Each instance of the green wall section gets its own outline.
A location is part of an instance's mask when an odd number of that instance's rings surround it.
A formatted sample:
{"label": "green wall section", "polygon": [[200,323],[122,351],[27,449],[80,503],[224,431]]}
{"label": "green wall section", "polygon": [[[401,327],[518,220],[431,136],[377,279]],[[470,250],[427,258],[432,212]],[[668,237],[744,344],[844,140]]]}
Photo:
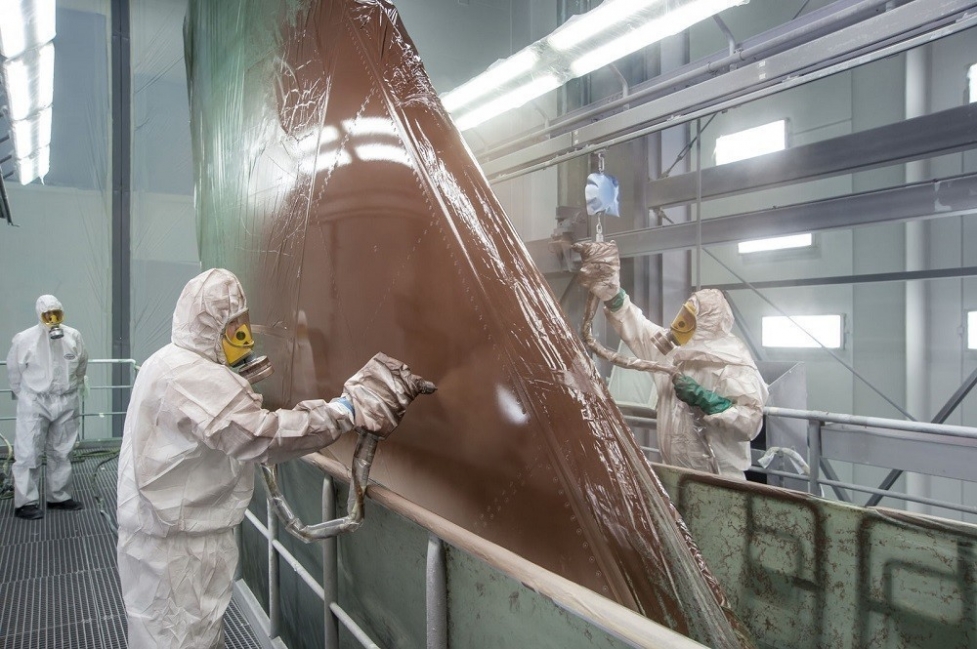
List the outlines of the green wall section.
{"label": "green wall section", "polygon": [[866,509],[823,500],[806,494],[746,484],[740,486],[706,476],[664,467],[655,467],[671,497],[688,524],[709,565],[724,586],[738,615],[751,628],[760,646],[788,649],[839,648],[971,648],[977,646],[977,527],[890,510]]}

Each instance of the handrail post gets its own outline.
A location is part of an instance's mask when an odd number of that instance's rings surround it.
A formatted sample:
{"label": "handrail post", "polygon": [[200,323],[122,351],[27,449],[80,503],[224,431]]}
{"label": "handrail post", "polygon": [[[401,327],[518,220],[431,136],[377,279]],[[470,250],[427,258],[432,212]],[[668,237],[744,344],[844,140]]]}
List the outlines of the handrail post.
{"label": "handrail post", "polygon": [[274,639],[279,636],[280,614],[280,592],[279,569],[277,551],[274,544],[278,537],[278,521],[270,497],[267,502],[268,555],[268,565],[269,629],[268,634],[270,639]]}
{"label": "handrail post", "polygon": [[[234,528],[235,540],[239,553],[244,546],[243,543],[243,534],[244,520]],[[235,570],[233,581],[236,582],[243,578],[243,565],[239,555],[239,558]]]}
{"label": "handrail post", "polygon": [[809,485],[809,493],[816,495],[820,495],[820,485],[819,481],[821,456],[822,449],[821,430],[822,423],[818,420],[809,420],[808,429],[808,462],[810,470]]}
{"label": "handrail post", "polygon": [[[338,540],[336,536],[322,540],[322,584],[324,592],[323,604],[324,626],[324,649],[338,649],[339,644],[338,635],[338,621],[330,608],[331,604],[338,601]],[[323,481],[322,490],[322,521],[328,521],[336,518],[336,508],[332,477],[326,475]]]}
{"label": "handrail post", "polygon": [[427,649],[447,649],[447,591],[445,553],[444,546],[440,538],[431,533],[428,544],[426,579]]}
{"label": "handrail post", "polygon": [[85,414],[86,410],[86,401],[84,388],[83,390],[82,388],[80,396],[80,417],[81,419],[79,441],[85,441],[86,437],[86,418]]}

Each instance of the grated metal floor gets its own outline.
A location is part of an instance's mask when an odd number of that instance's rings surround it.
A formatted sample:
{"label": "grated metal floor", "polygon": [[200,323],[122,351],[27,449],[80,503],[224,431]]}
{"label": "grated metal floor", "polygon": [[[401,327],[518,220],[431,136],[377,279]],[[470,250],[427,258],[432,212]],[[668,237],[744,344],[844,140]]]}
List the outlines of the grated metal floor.
{"label": "grated metal floor", "polygon": [[[13,499],[0,500],[0,649],[121,649],[127,647],[125,614],[116,564],[116,537],[109,523],[98,511],[97,496],[104,500],[104,508],[115,518],[117,460],[102,453],[89,452],[82,461],[73,464],[73,482],[74,498],[83,502],[86,508],[77,512],[54,510],[46,511],[42,520],[26,521],[13,517]],[[233,600],[225,616],[225,649],[260,649],[260,644]]]}

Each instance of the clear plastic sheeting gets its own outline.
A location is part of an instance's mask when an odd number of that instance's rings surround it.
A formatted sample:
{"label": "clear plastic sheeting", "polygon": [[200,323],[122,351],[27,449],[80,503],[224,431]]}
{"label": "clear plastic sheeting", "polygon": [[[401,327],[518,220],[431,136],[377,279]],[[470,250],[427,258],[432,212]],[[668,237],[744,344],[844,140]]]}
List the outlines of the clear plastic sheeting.
{"label": "clear plastic sheeting", "polygon": [[[379,350],[396,357],[439,386],[438,393],[413,405],[397,432],[379,448],[371,476],[402,496],[503,547],[713,647],[750,646],[662,488],[637,446],[570,325],[529,257],[437,96],[393,6],[376,0],[306,2],[251,0],[238,3],[190,1],[186,37],[200,248],[204,265],[230,267],[245,284],[256,332],[278,370],[260,386],[270,408],[340,393],[344,380]],[[348,466],[356,436],[348,436],[329,449]]]}
{"label": "clear plastic sheeting", "polygon": [[131,4],[132,66],[132,263],[131,345],[133,357],[141,361],[169,342],[173,308],[184,285],[200,271],[194,223],[192,161],[188,124],[189,118],[182,26],[186,11],[186,0],[141,0]]}

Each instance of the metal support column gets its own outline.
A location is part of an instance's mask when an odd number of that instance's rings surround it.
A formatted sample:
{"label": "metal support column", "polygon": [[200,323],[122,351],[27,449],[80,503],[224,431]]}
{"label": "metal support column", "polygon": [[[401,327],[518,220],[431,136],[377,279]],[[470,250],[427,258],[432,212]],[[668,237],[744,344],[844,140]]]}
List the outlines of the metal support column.
{"label": "metal support column", "polygon": [[[131,358],[130,322],[131,318],[130,290],[131,242],[131,81],[130,0],[112,0],[111,7],[112,38],[111,53],[112,95],[112,241],[111,275],[112,281],[112,306],[111,329],[113,358]],[[130,367],[122,364],[113,365],[111,382],[115,385],[131,384]],[[113,391],[112,411],[126,411],[129,398],[128,390]],[[113,436],[121,438],[124,421],[117,417],[113,424]]]}

